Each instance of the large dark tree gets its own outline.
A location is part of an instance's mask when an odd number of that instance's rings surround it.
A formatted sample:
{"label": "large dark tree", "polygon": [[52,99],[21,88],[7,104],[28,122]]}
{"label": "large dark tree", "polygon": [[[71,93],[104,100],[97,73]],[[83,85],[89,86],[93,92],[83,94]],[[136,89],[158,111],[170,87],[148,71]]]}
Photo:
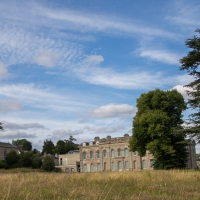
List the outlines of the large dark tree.
{"label": "large dark tree", "polygon": [[29,151],[32,150],[32,146],[31,142],[25,139],[19,139],[15,140],[12,140],[12,144],[16,146],[21,145],[23,145],[23,150]]}
{"label": "large dark tree", "polygon": [[138,151],[139,155],[143,157],[148,149],[155,159],[154,166],[155,169],[163,169],[180,168],[184,168],[186,163],[187,158],[186,147],[185,135],[181,126],[183,122],[182,117],[182,111],[186,109],[186,105],[183,98],[181,94],[175,90],[167,91],[162,91],[158,89],[146,93],[143,93],[137,101],[137,106],[138,110],[133,120],[133,135],[130,141],[130,149],[133,151]]}
{"label": "large dark tree", "polygon": [[0,122],[0,130],[3,130],[3,124],[4,123]]}
{"label": "large dark tree", "polygon": [[47,154],[54,154],[55,152],[55,148],[54,144],[51,140],[48,140],[44,141],[44,143],[42,152],[44,155],[45,151]]}
{"label": "large dark tree", "polygon": [[200,69],[199,71],[200,63],[200,29],[199,29],[197,30],[196,31],[197,35],[196,35],[191,38],[187,39],[185,43],[188,48],[190,48],[190,50],[187,55],[183,57],[180,61],[181,65],[183,65],[179,68],[182,70],[186,70],[188,74],[194,78],[192,82],[187,85],[184,86],[188,88],[187,92],[190,98],[189,97],[188,103],[190,106],[190,108],[194,109],[194,113],[190,115],[188,123],[186,127],[187,133],[193,138],[197,139],[198,142],[200,142]]}
{"label": "large dark tree", "polygon": [[42,168],[43,170],[51,172],[49,171],[51,171],[55,168],[55,164],[53,158],[49,156],[46,156],[43,161],[42,164]]}
{"label": "large dark tree", "polygon": [[59,154],[65,154],[69,152],[71,150],[78,150],[78,144],[76,144],[73,142],[77,140],[74,138],[72,137],[74,136],[70,136],[68,140],[59,140],[56,145],[55,148],[55,152]]}

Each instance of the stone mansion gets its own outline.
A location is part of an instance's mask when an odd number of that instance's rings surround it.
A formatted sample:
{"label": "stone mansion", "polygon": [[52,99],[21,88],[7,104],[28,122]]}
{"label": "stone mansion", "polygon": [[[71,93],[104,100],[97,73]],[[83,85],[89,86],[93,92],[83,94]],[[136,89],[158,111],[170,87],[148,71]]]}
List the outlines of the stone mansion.
{"label": "stone mansion", "polygon": [[[154,160],[153,156],[147,151],[145,157],[140,157],[137,152],[129,152],[129,141],[132,137],[127,134],[126,133],[123,137],[111,138],[111,136],[107,136],[106,138],[101,139],[95,136],[94,141],[88,142],[83,142],[79,147],[79,153],[71,151],[70,154],[59,155],[59,166],[56,166],[60,168],[65,172],[83,172],[118,171],[123,171],[127,170],[132,171],[149,170],[153,170],[153,166]],[[197,167],[196,162],[196,158],[195,143],[191,142],[187,147],[188,155],[188,159],[186,167],[188,169],[196,169]]]}

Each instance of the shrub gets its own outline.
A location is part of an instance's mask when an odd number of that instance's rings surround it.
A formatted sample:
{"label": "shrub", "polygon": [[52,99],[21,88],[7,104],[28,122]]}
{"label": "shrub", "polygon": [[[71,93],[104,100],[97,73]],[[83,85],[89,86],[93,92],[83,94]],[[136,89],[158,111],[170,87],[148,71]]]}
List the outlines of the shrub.
{"label": "shrub", "polygon": [[15,150],[13,150],[9,152],[6,157],[5,160],[8,166],[12,168],[18,167],[18,164],[19,156]]}
{"label": "shrub", "polygon": [[39,156],[38,155],[34,155],[32,159],[32,163],[31,164],[32,168],[39,169],[37,168],[41,168],[42,164],[42,162]]}
{"label": "shrub", "polygon": [[8,167],[8,166],[5,160],[0,160],[0,169],[4,168],[5,169],[9,168]]}
{"label": "shrub", "polygon": [[42,169],[46,171],[51,171],[55,168],[55,164],[53,158],[49,157],[51,156],[48,156],[44,157],[44,159],[42,165]]}

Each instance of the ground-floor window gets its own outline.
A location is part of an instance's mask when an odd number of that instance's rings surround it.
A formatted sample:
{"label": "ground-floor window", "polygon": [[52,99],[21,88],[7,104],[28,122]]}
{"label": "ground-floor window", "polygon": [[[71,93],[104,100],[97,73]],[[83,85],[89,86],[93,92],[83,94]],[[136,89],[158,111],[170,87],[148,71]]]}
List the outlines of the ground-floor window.
{"label": "ground-floor window", "polygon": [[121,171],[122,169],[122,162],[120,160],[118,163],[118,170]]}
{"label": "ground-floor window", "polygon": [[125,167],[127,171],[129,169],[129,165],[128,161],[125,161]]}
{"label": "ground-floor window", "polygon": [[136,169],[136,161],[134,159],[133,164],[133,169]]}
{"label": "ground-floor window", "polygon": [[142,164],[143,169],[146,169],[146,160],[144,160],[143,159]]}
{"label": "ground-floor window", "polygon": [[83,166],[83,171],[86,172],[87,172],[87,165],[85,163]]}
{"label": "ground-floor window", "polygon": [[98,163],[97,166],[97,171],[100,171],[101,170],[100,163]]}
{"label": "ground-floor window", "polygon": [[104,164],[104,171],[106,171],[106,161]]}
{"label": "ground-floor window", "polygon": [[60,158],[60,165],[62,165],[62,158]]}
{"label": "ground-floor window", "polygon": [[113,161],[111,164],[112,171],[116,170],[115,169],[115,163]]}
{"label": "ground-floor window", "polygon": [[93,162],[90,166],[90,171],[93,172],[94,172],[94,166]]}

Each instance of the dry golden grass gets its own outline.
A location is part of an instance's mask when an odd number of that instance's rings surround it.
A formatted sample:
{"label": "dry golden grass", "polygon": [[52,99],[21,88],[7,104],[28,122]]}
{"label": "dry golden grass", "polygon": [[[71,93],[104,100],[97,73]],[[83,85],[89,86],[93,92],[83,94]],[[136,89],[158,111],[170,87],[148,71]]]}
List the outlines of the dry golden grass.
{"label": "dry golden grass", "polygon": [[130,199],[143,199],[147,200],[152,199],[152,200],[161,199],[176,199],[185,200],[183,199],[191,200],[193,199],[200,200],[200,171],[183,171],[173,170],[171,171],[152,171],[130,172],[116,172],[94,173],[67,174],[61,173],[45,173],[41,172],[17,173],[4,173],[0,170],[0,199],[15,200],[20,200],[24,199],[31,200],[40,200],[47,199],[51,200],[56,199],[88,199],[94,200],[117,199],[121,200]]}

